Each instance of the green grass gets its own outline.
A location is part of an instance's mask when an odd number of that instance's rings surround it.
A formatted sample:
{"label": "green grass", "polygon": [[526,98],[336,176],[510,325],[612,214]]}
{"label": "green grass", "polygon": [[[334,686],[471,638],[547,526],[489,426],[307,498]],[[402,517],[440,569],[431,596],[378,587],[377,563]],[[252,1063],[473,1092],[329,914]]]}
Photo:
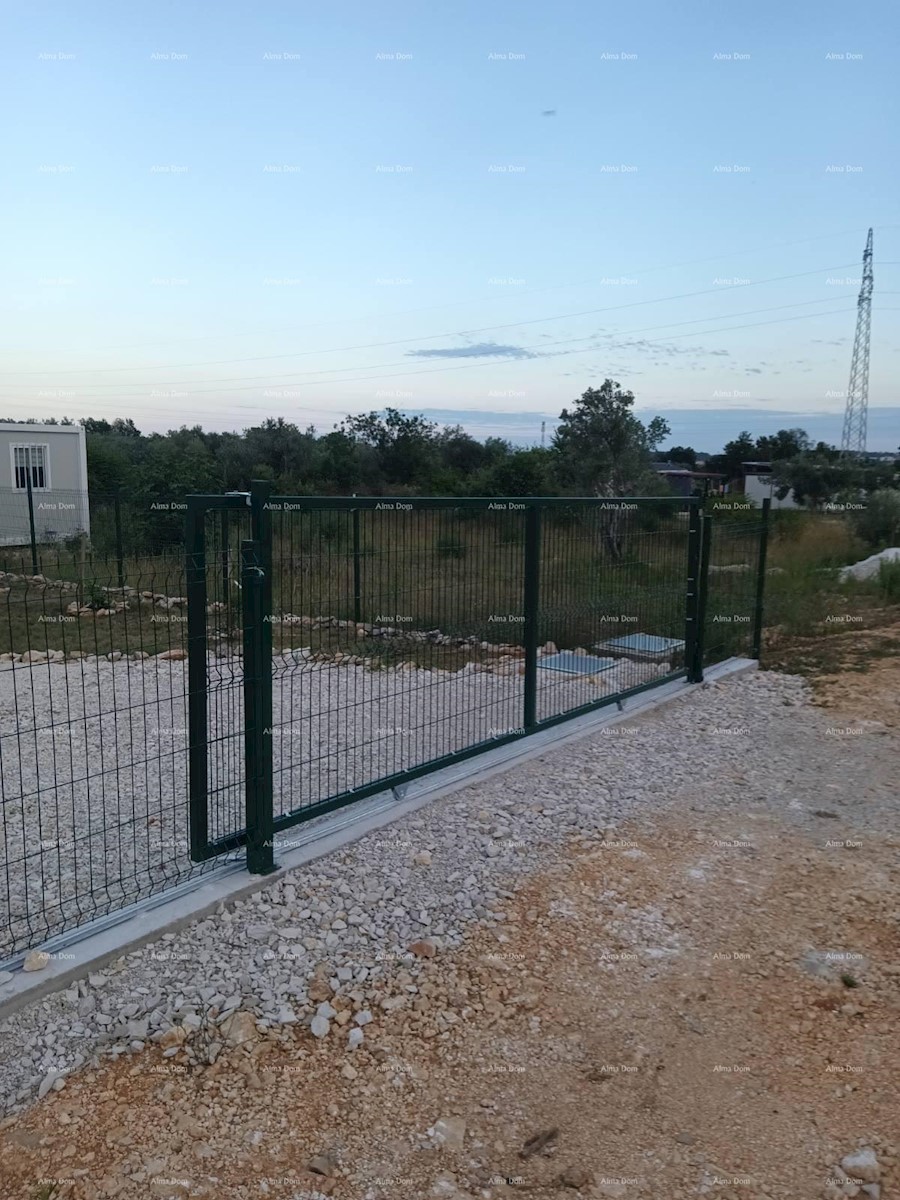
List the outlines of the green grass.
{"label": "green grass", "polygon": [[48,1182],[46,1183],[38,1184],[31,1193],[31,1200],[54,1200],[58,1193],[56,1182]]}
{"label": "green grass", "polygon": [[882,562],[877,580],[877,587],[883,600],[890,603],[900,603],[900,559],[892,562]]}

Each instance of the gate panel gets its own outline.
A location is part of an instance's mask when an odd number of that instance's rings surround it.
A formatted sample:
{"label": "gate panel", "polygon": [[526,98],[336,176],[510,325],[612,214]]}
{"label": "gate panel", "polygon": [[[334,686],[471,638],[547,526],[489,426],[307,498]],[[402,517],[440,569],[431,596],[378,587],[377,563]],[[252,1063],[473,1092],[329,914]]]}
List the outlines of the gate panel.
{"label": "gate panel", "polygon": [[688,534],[699,522],[695,500],[609,500],[271,497],[273,547],[274,829],[281,829],[638,691],[686,675],[698,628],[698,540]]}
{"label": "gate panel", "polygon": [[712,664],[733,656],[759,658],[770,502],[766,498],[761,509],[743,510],[739,508],[730,509],[728,500],[713,505],[707,520],[710,549],[708,553],[705,663]]}
{"label": "gate panel", "polygon": [[[394,785],[523,732],[522,664],[525,503],[483,500],[272,497],[273,569],[274,704],[273,733],[275,829],[282,828]],[[483,688],[489,662],[498,663],[487,643],[509,643],[504,672],[508,686]]]}
{"label": "gate panel", "polygon": [[187,536],[189,795],[191,859],[200,862],[246,844],[245,812],[246,772],[244,678],[244,594],[242,544],[251,532],[251,512],[247,495],[195,496],[188,497]]}

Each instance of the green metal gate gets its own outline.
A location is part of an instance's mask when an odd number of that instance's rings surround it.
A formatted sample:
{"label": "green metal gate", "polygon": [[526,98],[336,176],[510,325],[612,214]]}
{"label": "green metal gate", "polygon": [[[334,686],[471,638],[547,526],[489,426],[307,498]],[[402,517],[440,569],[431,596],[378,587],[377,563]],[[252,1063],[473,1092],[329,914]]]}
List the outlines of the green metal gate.
{"label": "green metal gate", "polygon": [[676,679],[702,680],[709,522],[698,499],[284,497],[272,495],[271,484],[254,483],[249,494],[188,498],[188,600],[191,856],[198,861],[245,846],[249,870],[261,874],[273,869],[273,837],[279,832],[345,805]]}

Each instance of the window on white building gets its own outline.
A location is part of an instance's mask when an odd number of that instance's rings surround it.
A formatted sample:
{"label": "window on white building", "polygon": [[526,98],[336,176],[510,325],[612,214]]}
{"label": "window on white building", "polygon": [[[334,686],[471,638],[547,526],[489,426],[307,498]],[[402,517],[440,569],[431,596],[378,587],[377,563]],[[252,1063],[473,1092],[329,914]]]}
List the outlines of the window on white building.
{"label": "window on white building", "polygon": [[49,486],[49,448],[47,444],[13,444],[11,448],[12,462],[12,472],[15,489],[26,490],[30,473],[32,490],[46,490]]}

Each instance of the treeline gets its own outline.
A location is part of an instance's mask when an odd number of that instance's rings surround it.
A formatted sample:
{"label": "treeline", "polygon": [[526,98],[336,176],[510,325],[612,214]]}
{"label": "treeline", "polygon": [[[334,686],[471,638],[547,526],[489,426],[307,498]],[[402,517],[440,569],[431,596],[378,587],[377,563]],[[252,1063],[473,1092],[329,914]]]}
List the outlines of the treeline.
{"label": "treeline", "polygon": [[657,418],[646,427],[631,412],[635,397],[609,380],[599,389],[589,389],[562,418],[549,447],[521,448],[498,436],[479,441],[459,426],[440,426],[420,415],[410,415],[391,409],[348,417],[329,433],[320,433],[313,427],[302,428],[282,418],[271,418],[241,432],[211,433],[198,426],[145,436],[130,418],[82,420],[87,436],[89,487],[94,494],[121,490],[148,499],[206,491],[245,490],[253,478],[271,480],[280,495],[488,495],[594,494],[609,475],[625,493],[652,486],[655,493],[666,492],[652,468],[652,455],[668,428]]}
{"label": "treeline", "polygon": [[81,420],[87,435],[89,489],[94,496],[119,492],[135,506],[182,498],[190,492],[246,490],[253,478],[271,480],[277,493],[289,495],[563,495],[666,495],[671,489],[653,468],[660,460],[719,474],[728,482],[739,479],[744,461],[773,462],[778,482],[815,506],[843,488],[869,490],[895,486],[896,464],[847,462],[836,448],[821,442],[813,445],[803,429],[791,429],[755,439],[746,431],[725,445],[721,453],[703,458],[692,447],[659,448],[671,432],[661,416],[643,424],[634,413],[634,395],[609,378],[599,388],[589,388],[562,415],[548,447],[520,448],[499,437],[476,440],[460,426],[440,426],[420,415],[409,415],[393,409],[350,416],[328,434],[275,417],[240,432],[207,432],[200,425],[157,434],[143,434],[131,418]]}
{"label": "treeline", "polygon": [[241,432],[214,433],[197,426],[148,435],[141,434],[131,419],[86,420],[89,486],[93,493],[123,490],[148,497],[247,489],[252,479],[271,480],[279,494],[301,495],[474,494],[539,494],[547,488],[553,459],[551,450],[520,450],[499,437],[480,442],[458,427],[439,427],[426,419],[391,411],[346,419],[338,429],[321,435],[312,427],[302,428],[282,418],[271,418]]}

